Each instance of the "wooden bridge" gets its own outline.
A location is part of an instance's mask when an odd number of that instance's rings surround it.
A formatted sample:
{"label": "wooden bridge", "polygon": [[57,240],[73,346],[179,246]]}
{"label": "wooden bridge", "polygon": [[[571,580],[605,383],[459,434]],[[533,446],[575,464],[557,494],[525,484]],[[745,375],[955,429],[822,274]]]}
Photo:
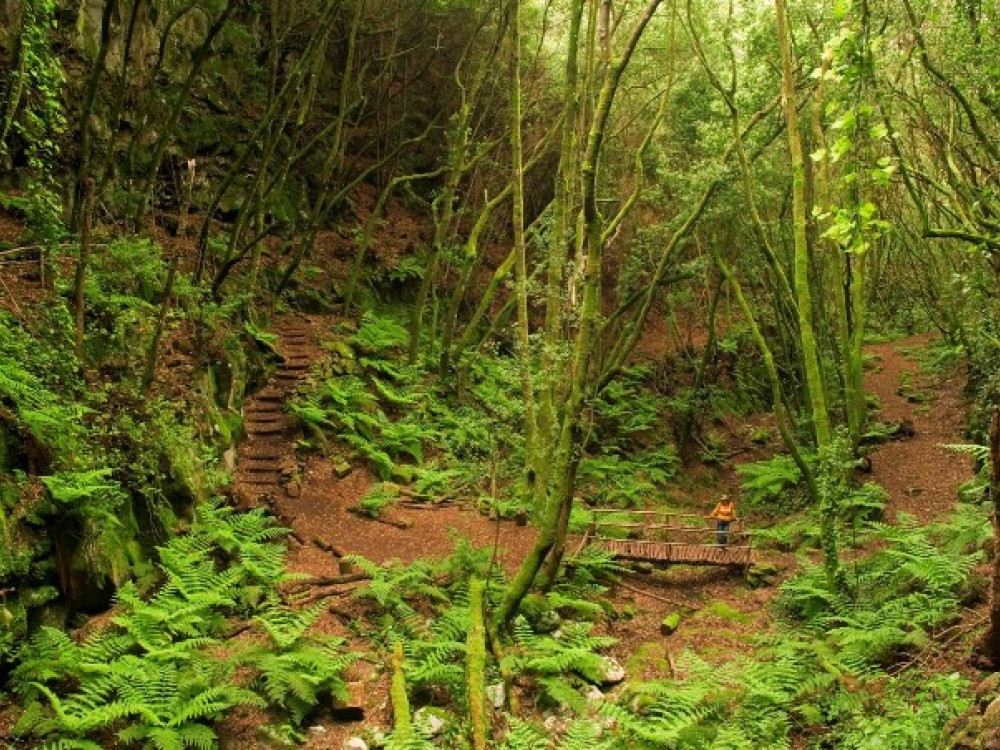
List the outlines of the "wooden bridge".
{"label": "wooden bridge", "polygon": [[745,529],[741,520],[733,521],[727,534],[727,544],[720,544],[715,521],[699,515],[654,511],[595,510],[591,511],[592,519],[580,547],[589,544],[604,550],[621,559],[676,564],[748,567],[754,562],[750,535]]}

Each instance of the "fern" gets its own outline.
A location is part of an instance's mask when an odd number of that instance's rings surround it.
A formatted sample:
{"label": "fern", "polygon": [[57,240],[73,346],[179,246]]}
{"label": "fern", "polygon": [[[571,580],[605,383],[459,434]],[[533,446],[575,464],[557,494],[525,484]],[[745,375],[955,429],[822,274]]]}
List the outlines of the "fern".
{"label": "fern", "polygon": [[[260,511],[243,514],[210,502],[200,507],[190,533],[159,547],[162,582],[152,594],[144,597],[133,583],[121,586],[110,626],[77,643],[56,629],[42,628],[23,651],[23,659],[12,675],[12,685],[30,703],[15,729],[19,735],[46,739],[54,746],[87,746],[91,734],[115,731],[122,742],[143,742],[153,747],[215,747],[216,741],[211,724],[238,705],[268,706],[268,701],[252,688],[256,685],[272,704],[287,711],[298,724],[324,696],[344,694],[342,674],[354,657],[340,652],[341,641],[305,635],[319,613],[318,607],[296,612],[279,606],[276,585],[285,579],[282,546],[273,541],[282,532]],[[235,651],[233,658],[219,659],[220,638],[229,618],[255,608],[258,599],[262,607],[251,621],[261,627],[274,645],[266,650]],[[235,682],[237,671],[251,676],[251,689]],[[244,591],[255,588],[261,593],[250,598]]]}
{"label": "fern", "polygon": [[358,330],[350,339],[351,344],[368,353],[381,354],[393,349],[397,349],[407,344],[409,335],[405,327],[392,318],[378,315],[370,311],[363,314]]}
{"label": "fern", "polygon": [[740,464],[736,468],[737,473],[741,478],[741,485],[746,504],[750,507],[773,512],[777,510],[786,510],[791,506],[785,497],[787,493],[799,485],[802,479],[800,470],[790,456],[780,455],[766,460]]}

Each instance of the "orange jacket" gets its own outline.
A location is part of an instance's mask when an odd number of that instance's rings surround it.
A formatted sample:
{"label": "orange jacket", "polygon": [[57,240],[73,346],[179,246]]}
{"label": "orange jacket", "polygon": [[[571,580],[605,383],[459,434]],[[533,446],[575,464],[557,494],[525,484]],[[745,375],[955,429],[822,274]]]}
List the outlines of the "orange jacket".
{"label": "orange jacket", "polygon": [[730,522],[736,519],[735,506],[732,502],[725,503],[719,502],[709,517],[722,521]]}

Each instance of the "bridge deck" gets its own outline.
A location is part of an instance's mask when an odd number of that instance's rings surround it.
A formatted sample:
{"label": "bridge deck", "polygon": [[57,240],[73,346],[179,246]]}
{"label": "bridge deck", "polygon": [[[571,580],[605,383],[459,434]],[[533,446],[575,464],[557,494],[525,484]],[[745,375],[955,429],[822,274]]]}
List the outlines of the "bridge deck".
{"label": "bridge deck", "polygon": [[695,565],[748,566],[752,563],[752,551],[750,545],[736,545],[692,544],[642,540],[591,538],[590,543],[620,558],[634,560]]}

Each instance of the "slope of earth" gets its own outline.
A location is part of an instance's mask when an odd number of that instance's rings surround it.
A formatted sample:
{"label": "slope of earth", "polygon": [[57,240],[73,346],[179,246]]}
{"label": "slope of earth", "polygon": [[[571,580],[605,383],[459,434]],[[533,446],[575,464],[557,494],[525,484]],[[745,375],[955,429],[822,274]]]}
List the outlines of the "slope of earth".
{"label": "slope of earth", "polygon": [[910,421],[915,433],[911,439],[894,441],[881,446],[872,456],[872,480],[885,488],[890,496],[886,520],[895,521],[900,513],[908,514],[922,523],[929,523],[946,515],[953,509],[957,499],[956,488],[972,477],[972,463],[968,457],[943,447],[949,444],[963,443],[962,432],[966,406],[961,397],[961,372],[950,372],[935,381],[921,374],[916,361],[905,353],[926,346],[931,341],[929,336],[918,336],[894,342],[869,346],[865,351],[875,359],[876,367],[866,372],[866,391],[878,397],[880,409],[876,417],[884,423]]}
{"label": "slope of earth", "polygon": [[[920,336],[866,347],[866,352],[878,365],[866,373],[866,393],[877,395],[881,408],[870,417],[886,423],[909,420],[915,429],[912,437],[879,445],[871,455],[873,471],[867,478],[883,486],[888,493],[887,520],[894,523],[901,513],[914,517],[922,524],[944,519],[955,508],[958,487],[974,475],[970,457],[941,446],[963,442],[962,429],[966,406],[961,397],[962,374],[954,370],[938,376],[921,375],[916,360],[907,355],[930,344],[931,336]],[[629,588],[618,589],[616,601],[631,617],[610,625],[610,633],[621,640],[612,653],[635,674],[646,678],[677,676],[676,656],[687,649],[710,662],[726,662],[735,654],[749,650],[753,639],[770,628],[773,619],[769,606],[777,593],[777,587],[750,589],[737,576],[722,569],[679,567],[629,580]],[[758,560],[776,566],[784,578],[793,573],[797,564],[793,553],[758,552]],[[728,491],[739,481],[728,472],[721,472],[717,492],[699,491],[693,494],[707,513],[719,492]],[[680,628],[667,639],[661,635],[660,626],[666,616],[683,612]],[[948,669],[966,669],[966,652],[947,654]],[[970,624],[979,616],[970,612]]]}
{"label": "slope of earth", "polygon": [[[338,476],[330,459],[312,456],[300,460],[265,496],[278,517],[296,530],[289,560],[292,570],[319,579],[338,575],[340,554],[359,554],[379,563],[394,559],[407,563],[422,558],[442,558],[450,554],[458,537],[478,547],[500,544],[500,559],[509,571],[525,556],[535,537],[532,529],[493,521],[475,511],[454,505],[432,509],[396,508],[390,516],[391,524],[362,517],[348,511],[365,495],[375,479],[360,465],[345,476]],[[709,661],[720,663],[752,648],[754,638],[772,626],[770,604],[778,591],[774,587],[751,589],[737,575],[723,569],[678,567],[648,576],[630,576],[611,596],[621,618],[608,624],[607,631],[620,640],[612,652],[625,666],[631,678],[675,676],[684,671],[675,658],[686,649]],[[866,388],[878,397],[882,409],[873,417],[885,422],[913,420],[914,437],[881,445],[872,453],[873,480],[884,485],[889,495],[889,520],[904,512],[928,522],[947,514],[955,503],[957,486],[972,475],[968,457],[939,447],[943,443],[959,442],[964,407],[959,396],[960,375],[954,374],[933,381],[919,376],[916,363],[905,355],[906,349],[928,345],[927,336],[872,346],[867,351],[880,365],[866,374]],[[366,714],[362,723],[346,724],[320,714],[308,734],[307,747],[340,747],[345,739],[367,727],[389,725],[388,677],[381,665],[361,662],[351,677],[365,686],[358,699]],[[350,634],[351,620],[357,613],[345,591],[331,593],[330,613],[316,627],[348,637],[354,648],[363,650],[367,645]],[[679,630],[667,639],[661,635],[659,626],[668,613],[685,612]],[[787,575],[795,570],[794,555],[762,554]],[[716,491],[694,491],[692,502],[711,507]],[[234,730],[232,747],[246,746],[254,735]],[[282,336],[278,349],[302,338],[279,325]],[[314,338],[311,349],[298,352],[296,356],[318,358],[323,352]],[[731,486],[735,478],[727,470],[718,475],[719,486]],[[295,435],[286,433],[286,456],[294,456]],[[921,398],[912,399],[913,388],[920,388]]]}

